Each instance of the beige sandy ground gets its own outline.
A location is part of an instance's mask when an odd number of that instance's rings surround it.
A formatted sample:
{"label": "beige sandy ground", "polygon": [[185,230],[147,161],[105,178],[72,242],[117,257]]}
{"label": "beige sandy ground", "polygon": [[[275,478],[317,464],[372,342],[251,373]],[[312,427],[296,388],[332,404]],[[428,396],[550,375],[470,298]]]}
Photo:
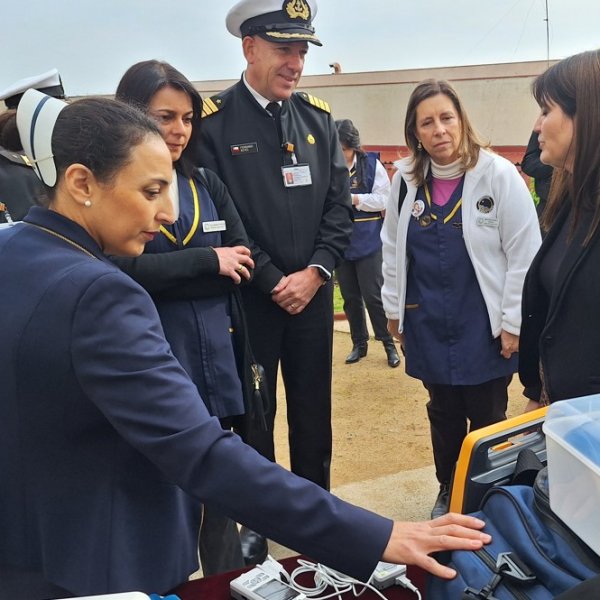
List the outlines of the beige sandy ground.
{"label": "beige sandy ground", "polygon": [[[358,363],[348,366],[343,362],[352,345],[346,322],[337,322],[334,337],[333,382],[333,419],[334,441],[332,469],[332,491],[342,498],[398,520],[415,520],[428,518],[438,489],[433,470],[430,437],[425,406],[426,392],[421,383],[405,375],[403,363],[398,369],[388,368],[382,344],[370,341],[368,355]],[[276,428],[276,443],[279,463],[288,466],[285,414],[285,404],[281,399],[281,390]],[[519,414],[525,405],[521,387],[516,377],[510,387],[509,416]],[[271,543],[270,552],[277,557],[289,555],[289,551]]]}
{"label": "beige sandy ground", "polygon": [[[425,407],[426,392],[421,383],[404,374],[404,364],[395,369],[388,368],[383,347],[379,342],[371,341],[367,357],[352,365],[345,365],[344,360],[352,345],[346,321],[336,321],[334,336],[333,377],[333,428],[334,440],[332,470],[332,492],[344,499],[396,520],[420,520],[428,518],[438,490],[433,468],[429,429]],[[289,469],[285,405],[282,386],[280,382],[275,436],[278,462]],[[525,404],[521,387],[516,377],[510,386],[509,416],[520,414]],[[269,541],[269,551],[276,559],[290,556],[296,553]],[[200,571],[191,577],[202,576]]]}

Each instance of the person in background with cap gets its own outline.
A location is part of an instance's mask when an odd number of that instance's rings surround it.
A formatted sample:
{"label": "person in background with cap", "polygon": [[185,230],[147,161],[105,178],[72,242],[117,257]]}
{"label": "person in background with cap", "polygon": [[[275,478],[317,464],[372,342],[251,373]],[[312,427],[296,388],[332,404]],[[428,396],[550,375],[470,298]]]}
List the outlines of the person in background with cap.
{"label": "person in background with cap", "polygon": [[212,503],[232,518],[256,528],[281,543],[349,575],[366,581],[380,560],[417,565],[440,576],[453,577],[457,573],[428,555],[438,550],[479,549],[492,538],[480,530],[485,523],[467,515],[450,515],[422,524],[395,522],[350,504],[259,455],[210,415],[196,387],[171,351],[153,303],[146,291],[111,262],[107,255],[138,256],[162,226],[175,222],[169,190],[172,176],[172,157],[155,122],[134,108],[112,99],[85,98],[69,105],[29,89],[18,110],[18,127],[25,150],[48,191],[46,205],[32,207],[22,223],[0,231],[3,309],[0,313],[2,382],[0,462],[0,600],[31,600],[137,591],[163,594],[183,583],[198,566],[197,531],[194,527],[201,502]]}
{"label": "person in background with cap", "polygon": [[53,97],[64,98],[64,90],[57,70],[53,69],[40,75],[22,79],[11,85],[0,93],[0,100],[4,100],[7,110],[0,115],[0,223],[9,223],[20,220],[25,216],[32,205],[38,204],[41,196],[45,193],[42,185],[31,168],[31,164],[23,152],[16,128],[16,109],[23,94],[29,88],[37,89]]}
{"label": "person in background with cap", "polygon": [[[273,437],[277,375],[280,363],[286,395],[291,471],[329,489],[332,446],[331,397],[333,322],[332,273],[348,245],[352,227],[348,172],[328,103],[303,92],[295,93],[310,43],[321,46],[311,24],[317,10],[315,0],[241,0],[229,11],[226,21],[228,31],[241,39],[247,66],[238,84],[204,101],[200,153],[200,163],[216,172],[227,186],[249,235],[256,271],[253,283],[243,291],[248,320],[250,341],[257,361],[265,367],[273,409],[267,416],[268,431],[255,431],[248,441],[264,456],[275,461]],[[242,527],[242,547],[248,563],[260,562],[267,554],[267,540]]]}

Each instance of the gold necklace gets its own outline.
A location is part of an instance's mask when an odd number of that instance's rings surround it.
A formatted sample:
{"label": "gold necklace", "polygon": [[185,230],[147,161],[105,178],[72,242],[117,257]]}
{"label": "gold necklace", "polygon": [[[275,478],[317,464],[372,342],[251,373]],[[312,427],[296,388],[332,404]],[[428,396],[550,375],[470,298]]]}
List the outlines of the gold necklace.
{"label": "gold necklace", "polygon": [[83,252],[92,258],[97,259],[97,257],[79,244],[68,238],[50,229],[33,223],[27,223],[33,226],[50,234],[64,241]]}

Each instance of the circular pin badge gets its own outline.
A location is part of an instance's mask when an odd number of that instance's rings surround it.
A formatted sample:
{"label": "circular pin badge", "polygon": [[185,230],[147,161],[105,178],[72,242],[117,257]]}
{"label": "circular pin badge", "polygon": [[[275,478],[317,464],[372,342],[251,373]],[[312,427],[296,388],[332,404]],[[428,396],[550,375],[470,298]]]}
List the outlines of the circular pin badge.
{"label": "circular pin badge", "polygon": [[418,219],[423,213],[425,209],[425,204],[422,199],[417,199],[413,204],[412,208],[411,213],[413,217]]}
{"label": "circular pin badge", "polygon": [[423,215],[419,220],[419,225],[422,227],[426,227],[430,225],[432,220],[430,215]]}
{"label": "circular pin badge", "polygon": [[493,210],[494,206],[494,200],[489,196],[485,196],[477,200],[476,207],[478,211],[484,214],[488,214]]}
{"label": "circular pin badge", "polygon": [[310,145],[315,144],[316,141],[313,135],[312,134],[308,134],[307,136],[307,140]]}

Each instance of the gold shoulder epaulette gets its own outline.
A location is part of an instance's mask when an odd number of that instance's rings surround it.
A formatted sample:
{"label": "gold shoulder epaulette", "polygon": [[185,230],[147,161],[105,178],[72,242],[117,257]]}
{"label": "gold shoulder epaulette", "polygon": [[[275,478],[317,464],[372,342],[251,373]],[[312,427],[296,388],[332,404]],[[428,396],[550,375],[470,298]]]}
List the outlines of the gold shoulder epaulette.
{"label": "gold shoulder epaulette", "polygon": [[10,161],[14,163],[27,166],[32,168],[32,165],[28,158],[25,154],[21,154],[16,152],[9,151],[2,147],[0,147],[0,155],[3,156]]}
{"label": "gold shoulder epaulette", "polygon": [[313,106],[328,113],[331,113],[331,111],[329,103],[306,92],[298,92],[298,94],[304,101]]}
{"label": "gold shoulder epaulette", "polygon": [[209,98],[204,99],[202,109],[202,118],[207,117],[216,113],[221,109],[224,103],[223,98],[218,95],[216,95]]}

